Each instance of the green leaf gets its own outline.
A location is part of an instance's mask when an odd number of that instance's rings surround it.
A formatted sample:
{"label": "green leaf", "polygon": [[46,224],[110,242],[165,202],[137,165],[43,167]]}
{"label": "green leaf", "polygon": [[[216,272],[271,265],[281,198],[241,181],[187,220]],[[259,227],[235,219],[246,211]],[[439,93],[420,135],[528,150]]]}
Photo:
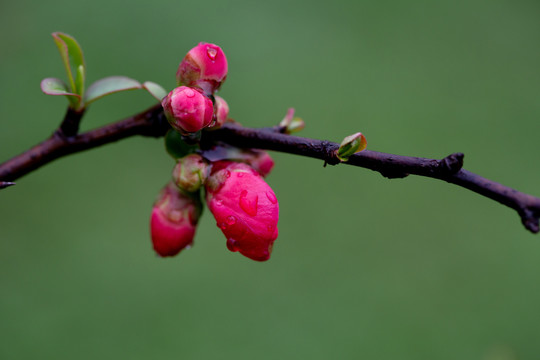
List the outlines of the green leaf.
{"label": "green leaf", "polygon": [[[83,89],[79,86],[84,86],[85,70],[85,64],[82,50],[76,40],[70,35],[59,32],[52,33],[52,35],[60,53],[68,78],[71,92],[76,93],[82,96]],[[78,71],[82,65],[82,72]],[[74,73],[76,73],[76,78],[74,78]]]}
{"label": "green leaf", "polygon": [[98,99],[113,93],[130,90],[139,89],[143,88],[141,84],[137,81],[133,79],[127,77],[121,76],[112,76],[105,78],[101,79],[93,83],[87,90],[84,98],[86,106],[87,105]]}
{"label": "green leaf", "polygon": [[349,157],[356,153],[364,150],[367,146],[367,141],[364,135],[360,132],[359,132],[352,135],[345,137],[341,143],[339,148],[337,151],[337,155],[339,159],[343,161],[347,161]]}
{"label": "green leaf", "polygon": [[76,82],[77,93],[81,96],[81,99],[84,95],[84,91],[85,91],[84,87],[85,79],[85,69],[84,65],[80,65],[77,69],[77,74],[75,82]]}
{"label": "green leaf", "polygon": [[147,90],[151,95],[159,101],[161,102],[164,97],[167,96],[168,93],[163,87],[156,83],[148,81],[147,81],[142,84],[143,88]]}
{"label": "green leaf", "polygon": [[76,108],[80,101],[80,95],[70,92],[66,84],[62,80],[55,78],[46,78],[42,80],[40,85],[43,92],[48,95],[65,95],[69,100],[71,105]]}

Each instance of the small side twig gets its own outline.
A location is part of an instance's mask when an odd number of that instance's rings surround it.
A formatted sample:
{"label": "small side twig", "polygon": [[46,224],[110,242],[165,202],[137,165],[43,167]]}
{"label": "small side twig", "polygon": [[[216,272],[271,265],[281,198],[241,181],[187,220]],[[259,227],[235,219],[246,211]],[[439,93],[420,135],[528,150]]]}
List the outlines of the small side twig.
{"label": "small side twig", "polygon": [[4,181],[0,182],[0,189],[3,189],[7,187],[15,185],[17,183],[11,182],[2,182]]}

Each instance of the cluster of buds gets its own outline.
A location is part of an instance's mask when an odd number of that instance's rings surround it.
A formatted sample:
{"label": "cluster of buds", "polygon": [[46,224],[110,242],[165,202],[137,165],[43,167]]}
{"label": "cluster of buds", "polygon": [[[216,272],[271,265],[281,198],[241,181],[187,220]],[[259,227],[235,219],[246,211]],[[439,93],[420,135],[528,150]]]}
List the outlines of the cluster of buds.
{"label": "cluster of buds", "polygon": [[[226,78],[228,69],[227,59],[219,46],[207,43],[201,43],[190,50],[180,64],[176,75],[178,87],[173,90],[161,101],[165,115],[172,127],[183,134],[194,133],[208,127],[219,127],[227,120],[229,107],[223,98],[214,95]],[[215,102],[211,101],[214,96]]]}
{"label": "cluster of buds", "polygon": [[[161,256],[173,256],[192,244],[198,220],[202,211],[204,198],[209,209],[226,238],[227,249],[257,261],[269,260],[273,244],[278,235],[279,205],[275,194],[263,178],[270,173],[274,165],[272,158],[265,151],[216,148],[202,150],[196,146],[181,146],[182,137],[204,130],[221,127],[228,119],[229,107],[225,100],[215,94],[227,76],[227,61],[221,48],[213,44],[201,43],[187,53],[180,64],[177,73],[178,86],[163,99],[162,104],[166,116],[173,130],[165,139],[169,152],[178,160],[172,174],[172,181],[165,186],[154,205],[151,218],[151,234],[154,250]],[[181,149],[186,149],[185,153],[179,154]]]}

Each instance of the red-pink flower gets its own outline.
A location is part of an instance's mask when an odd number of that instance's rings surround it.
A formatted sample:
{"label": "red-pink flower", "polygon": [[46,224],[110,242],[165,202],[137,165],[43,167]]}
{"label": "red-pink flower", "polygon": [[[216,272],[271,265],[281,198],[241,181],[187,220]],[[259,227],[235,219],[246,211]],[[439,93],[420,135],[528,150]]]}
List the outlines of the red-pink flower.
{"label": "red-pink flower", "polygon": [[227,60],[224,53],[220,47],[213,44],[201,42],[195,47],[190,50],[180,64],[176,76],[178,85],[195,86],[199,86],[208,96],[218,90],[227,75],[228,67]]}
{"label": "red-pink flower", "polygon": [[246,257],[259,261],[265,261],[269,259],[273,244],[278,235],[279,205],[275,194],[258,173],[246,164],[227,161],[218,161],[212,165],[212,172],[206,183],[206,198],[208,206],[215,218],[219,227],[227,238],[227,247],[232,251],[238,251]]}
{"label": "red-pink flower", "polygon": [[198,220],[201,213],[202,205],[197,197],[187,195],[179,190],[173,183],[170,183],[163,188],[156,203],[154,204],[151,216],[151,237],[154,249],[162,257],[176,255],[183,249],[191,245],[193,241]]}
{"label": "red-pink flower", "polygon": [[200,89],[182,86],[176,88],[172,91],[162,100],[162,104],[165,115],[172,127],[181,132],[185,133],[196,132],[209,125],[212,121],[214,111],[212,101],[202,93]]}

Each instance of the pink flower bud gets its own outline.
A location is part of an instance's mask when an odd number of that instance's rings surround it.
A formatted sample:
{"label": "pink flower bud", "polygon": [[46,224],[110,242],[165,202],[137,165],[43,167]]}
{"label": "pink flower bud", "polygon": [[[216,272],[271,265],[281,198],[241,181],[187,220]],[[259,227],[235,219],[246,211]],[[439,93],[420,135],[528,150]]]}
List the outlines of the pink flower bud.
{"label": "pink flower bud", "polygon": [[259,261],[265,261],[269,259],[273,244],[278,235],[279,206],[275,194],[258,173],[246,164],[227,161],[218,161],[212,165],[212,172],[206,183],[206,198],[208,207],[216,219],[218,226],[226,236],[228,249],[234,252],[238,251],[243,255],[251,259]]}
{"label": "pink flower bud", "polygon": [[183,249],[191,245],[193,241],[198,220],[201,213],[202,205],[198,198],[187,195],[179,190],[173,183],[169,183],[166,187],[163,188],[152,210],[150,227],[153,246],[155,251],[162,257],[176,255]]}
{"label": "pink flower bud", "polygon": [[214,112],[214,116],[215,122],[208,128],[212,129],[216,129],[221,127],[226,121],[228,117],[229,111],[229,107],[226,101],[222,98],[218,96],[215,96]]}
{"label": "pink flower bud", "polygon": [[199,89],[182,86],[176,88],[172,91],[163,99],[162,104],[165,114],[171,126],[181,133],[189,133],[196,132],[207,126],[211,123],[213,115],[213,108],[212,101],[207,97]]}
{"label": "pink flower bud", "polygon": [[173,171],[172,175],[174,183],[182,190],[189,192],[196,192],[204,183],[208,175],[209,166],[201,156],[197,154],[190,154],[178,160],[178,162]]}
{"label": "pink flower bud", "polygon": [[258,150],[252,150],[253,157],[247,159],[246,162],[263,177],[266,177],[270,173],[274,166],[274,162],[270,155],[266,151]]}
{"label": "pink flower bud", "polygon": [[227,75],[228,67],[227,60],[224,53],[220,47],[213,44],[200,42],[197,46],[190,50],[180,64],[176,76],[178,85],[197,86],[201,88],[208,96],[218,90],[222,82],[224,82]]}

